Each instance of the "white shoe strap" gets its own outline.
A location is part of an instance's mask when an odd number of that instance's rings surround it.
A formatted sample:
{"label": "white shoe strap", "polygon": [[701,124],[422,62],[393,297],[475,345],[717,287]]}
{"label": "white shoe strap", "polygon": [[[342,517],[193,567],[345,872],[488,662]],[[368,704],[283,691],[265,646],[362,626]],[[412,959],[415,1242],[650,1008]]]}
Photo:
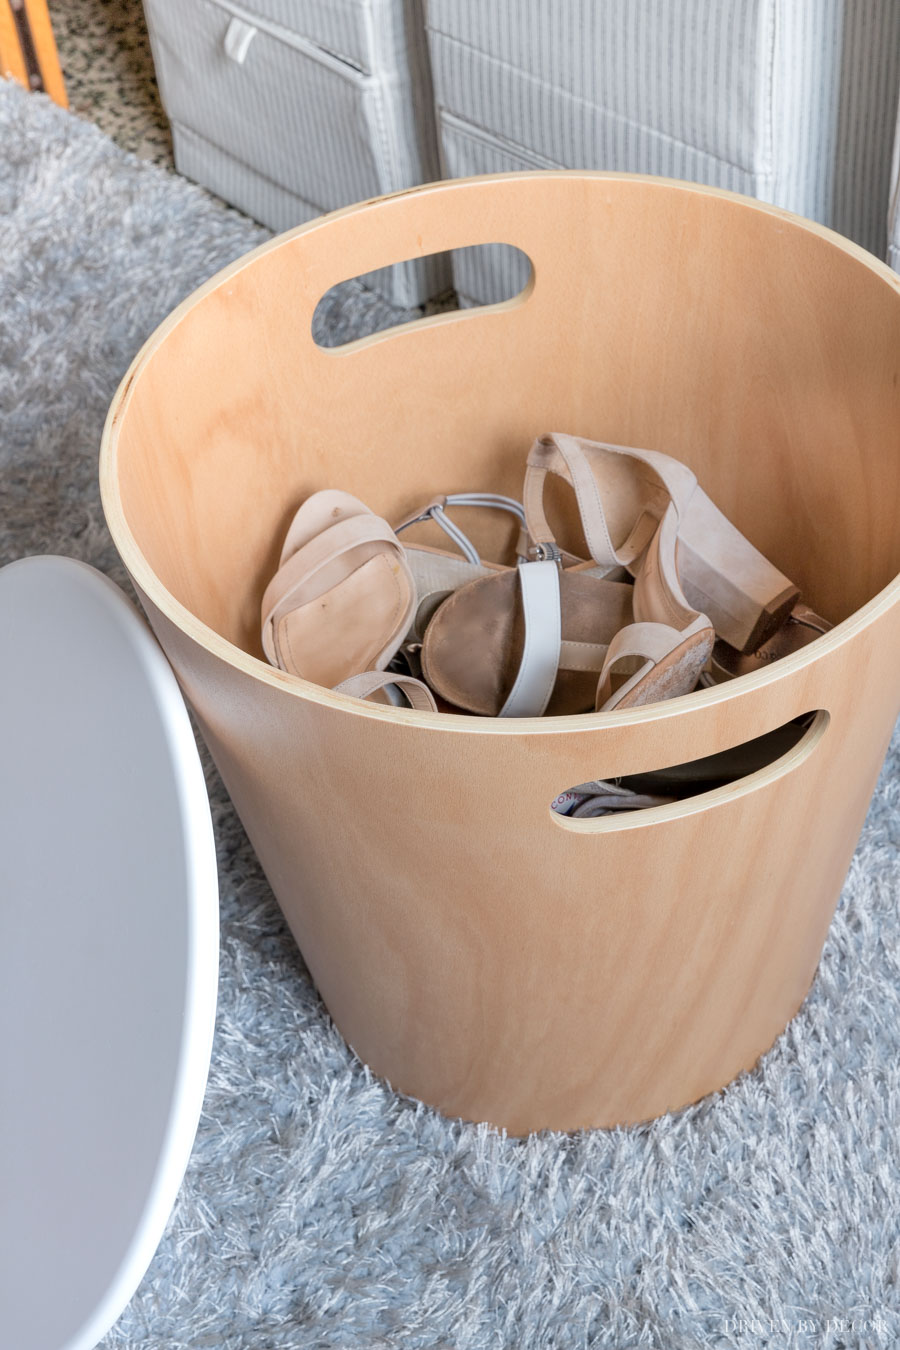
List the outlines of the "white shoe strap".
{"label": "white shoe strap", "polygon": [[520,665],[514,684],[500,712],[501,717],[543,716],[553,691],[559,667],[561,640],[561,613],[558,564],[550,560],[534,562],[519,562],[518,569],[524,624],[524,643]]}

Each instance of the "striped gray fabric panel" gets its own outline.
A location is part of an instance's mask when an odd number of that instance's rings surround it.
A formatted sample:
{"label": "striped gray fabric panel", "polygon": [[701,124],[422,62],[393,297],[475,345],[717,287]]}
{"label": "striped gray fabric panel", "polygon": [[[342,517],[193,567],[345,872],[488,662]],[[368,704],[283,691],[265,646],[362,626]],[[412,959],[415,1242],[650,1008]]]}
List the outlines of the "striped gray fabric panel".
{"label": "striped gray fabric panel", "polygon": [[[286,230],[322,214],[319,208],[261,175],[191,129],[174,122],[171,126],[176,160],[180,172],[190,179],[202,184],[252,218],[264,222],[277,233]],[[413,308],[447,288],[449,268],[443,255],[403,263],[389,269],[381,269],[364,275],[362,280],[400,308]]]}
{"label": "striped gray fabric panel", "polygon": [[[434,74],[439,104],[476,122],[467,104],[479,80],[495,78],[497,65],[507,66],[512,80],[500,96],[509,100],[512,86],[520,93],[521,103],[509,110],[509,139],[545,152],[540,114],[529,102],[537,85],[570,95],[570,107],[587,106],[624,125],[624,150],[629,151],[628,128],[653,132],[741,168],[754,168],[756,112],[765,93],[759,63],[766,59],[759,38],[766,0],[594,0],[512,0],[505,4],[485,4],[480,0],[426,0],[426,19],[429,33],[459,47],[452,87]],[[467,55],[488,58],[489,74],[468,69]],[[577,124],[565,158],[581,150]],[[519,86],[515,76],[532,76],[532,80]],[[612,167],[572,163],[569,167]]]}
{"label": "striped gray fabric panel", "polygon": [[[361,3],[357,0],[242,0],[242,8],[251,15],[297,34],[302,34],[314,40],[320,47],[355,66],[364,73],[376,73],[382,53],[373,51],[373,29],[386,37],[389,45],[396,44],[399,28],[401,45],[395,49],[395,55],[403,57],[402,28],[396,21],[397,11],[403,8],[391,0],[373,0],[369,3]],[[367,17],[370,13],[373,19],[371,25]]]}
{"label": "striped gray fabric panel", "polygon": [[457,90],[455,106],[441,102],[441,111],[450,112],[476,128],[488,129],[504,145],[519,146],[524,154],[535,153],[561,167],[612,168],[713,182],[736,191],[752,191],[759,178],[758,173],[653,128],[641,127],[622,116],[542,83],[535,77],[511,70],[508,66],[436,36],[431,46],[435,86]]}
{"label": "striped gray fabric panel", "polygon": [[[438,151],[424,31],[418,0],[328,0],[245,0],[144,0],[162,101],[172,123],[177,167],[274,229],[283,229],[322,212],[438,178]],[[414,263],[379,275],[387,296],[400,306],[418,305],[450,283],[447,265]],[[242,33],[246,46],[238,59],[227,50]],[[300,19],[311,26],[298,32]]]}
{"label": "striped gray fabric panel", "polygon": [[887,259],[893,270],[900,271],[900,106],[898,106],[896,128],[894,140],[891,170],[890,200],[888,215],[888,252]]}
{"label": "striped gray fabric panel", "polygon": [[882,258],[885,254],[884,211],[889,196],[892,145],[900,77],[900,4],[895,0],[855,0],[844,5],[842,27],[842,50],[836,145],[830,157],[834,170],[831,211],[827,223]]}
{"label": "striped gray fabric panel", "polygon": [[777,5],[773,77],[773,175],[771,185],[757,195],[830,226],[882,258],[886,251],[885,215],[890,191],[891,146],[900,80],[900,5],[894,0],[785,0]]}
{"label": "striped gray fabric panel", "polygon": [[197,182],[201,182],[217,195],[228,201],[253,219],[260,220],[265,216],[267,224],[278,233],[305,222],[320,214],[316,207],[249,168],[191,129],[173,121],[171,125],[175,152],[180,172]]}
{"label": "striped gray fabric panel", "polygon": [[[531,269],[530,264],[521,251],[499,241],[482,247],[457,250],[453,255],[453,278],[461,308],[496,303],[518,294],[527,284]],[[503,144],[447,113],[440,113],[440,126],[446,176],[452,178],[477,174],[555,168],[560,166],[533,154],[525,154]]]}
{"label": "striped gray fabric panel", "polygon": [[[456,175],[529,167],[535,159],[570,168],[587,167],[661,174],[745,192],[830,225],[883,257],[886,249],[885,216],[900,64],[900,2],[893,0],[737,0],[615,0],[515,0],[515,4],[485,5],[478,0],[426,0],[426,17],[445,169]],[[483,303],[508,286],[509,277],[472,293],[472,275],[456,277],[458,288]]]}

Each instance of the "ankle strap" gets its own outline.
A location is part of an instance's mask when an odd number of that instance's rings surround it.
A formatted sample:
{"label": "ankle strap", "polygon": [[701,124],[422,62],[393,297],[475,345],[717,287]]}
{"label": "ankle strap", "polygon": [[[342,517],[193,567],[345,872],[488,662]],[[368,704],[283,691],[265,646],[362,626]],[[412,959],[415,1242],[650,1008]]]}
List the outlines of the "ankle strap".
{"label": "ankle strap", "polygon": [[[566,434],[556,433],[536,439],[528,456],[523,496],[528,534],[535,545],[557,544],[544,512],[543,502],[547,473],[559,476],[574,489],[583,531],[592,559],[608,572],[620,566],[628,566],[640,557],[654,533],[659,517],[646,509],[640,513],[625,541],[616,549],[611,539],[598,482],[584,449],[585,445],[592,449],[627,455],[647,465],[655,481],[662,478],[653,453],[601,443],[587,442]],[[584,561],[573,554],[562,552],[563,565],[567,566]]]}
{"label": "ankle strap", "polygon": [[413,677],[391,672],[370,671],[349,677],[334,687],[335,691],[364,700],[376,691],[384,690],[391,703],[398,707],[403,705],[392,697],[393,691],[400,690],[409,707],[418,711],[437,711],[437,706],[430,690],[423,682]]}

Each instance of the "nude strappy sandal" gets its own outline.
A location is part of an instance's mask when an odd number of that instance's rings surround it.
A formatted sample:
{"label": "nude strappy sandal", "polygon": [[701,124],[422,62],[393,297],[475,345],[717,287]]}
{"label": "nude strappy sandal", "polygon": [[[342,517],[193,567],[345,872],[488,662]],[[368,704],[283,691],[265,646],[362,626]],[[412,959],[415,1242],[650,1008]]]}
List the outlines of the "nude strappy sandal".
{"label": "nude strappy sandal", "polygon": [[342,693],[379,702],[397,702],[399,689],[411,707],[421,710],[437,710],[431,693],[419,680],[385,670],[402,643],[416,610],[416,589],[403,548],[390,526],[350,493],[329,489],[312,494],[297,511],[282,546],[279,568],[266,589],[261,608],[263,650],[271,663],[284,671]]}
{"label": "nude strappy sandal", "polygon": [[421,652],[422,672],[430,687],[451,705],[484,716],[521,717],[585,712],[594,707],[597,686],[612,638],[633,620],[633,587],[626,583],[606,580],[574,570],[562,571],[554,560],[529,561],[459,587],[437,610],[425,630]]}
{"label": "nude strappy sandal", "polygon": [[448,510],[457,507],[476,507],[503,511],[514,516],[522,529],[526,528],[523,504],[499,494],[446,494],[433,498],[426,506],[410,514],[393,527],[398,537],[412,526],[431,521],[440,527],[458,551],[452,552],[427,545],[405,543],[406,560],[416,585],[417,607],[407,639],[414,645],[420,643],[427,625],[437,608],[450,594],[469,582],[499,572],[509,570],[507,565],[483,560],[470,539],[448,514]]}
{"label": "nude strappy sandal", "polygon": [[[551,537],[543,506],[547,474],[558,475],[574,489],[588,549],[594,562],[611,573],[623,566],[633,573],[670,505],[674,508],[678,585],[690,607],[709,616],[718,637],[742,654],[756,650],[783,624],[799,596],[798,589],[732,525],[699,486],[693,472],[681,462],[659,452],[597,442],[558,433],[538,438],[529,454],[523,498],[530,546]],[[563,549],[562,560],[566,567],[582,560]]]}
{"label": "nude strappy sandal", "polygon": [[596,710],[612,711],[664,700],[693,691],[710,657],[716,635],[708,616],[695,610],[682,591],[676,566],[677,514],[674,503],[670,502],[637,567],[634,585],[634,623],[622,629],[611,641],[596,692]]}
{"label": "nude strappy sandal", "polygon": [[[675,563],[678,516],[672,501],[660,501],[662,518],[644,540],[633,586],[596,574],[620,569],[622,560],[596,546],[595,567],[562,567],[563,556],[540,510],[540,538],[532,547],[534,561],[520,561],[516,572],[480,580],[458,590],[436,612],[425,633],[421,655],[424,678],[441,697],[471,712],[504,717],[556,715],[631,707],[674,697],[694,689],[712,650],[715,633],[708,617],[692,608],[682,592]],[[602,505],[596,490],[579,498],[588,539],[606,529]]]}

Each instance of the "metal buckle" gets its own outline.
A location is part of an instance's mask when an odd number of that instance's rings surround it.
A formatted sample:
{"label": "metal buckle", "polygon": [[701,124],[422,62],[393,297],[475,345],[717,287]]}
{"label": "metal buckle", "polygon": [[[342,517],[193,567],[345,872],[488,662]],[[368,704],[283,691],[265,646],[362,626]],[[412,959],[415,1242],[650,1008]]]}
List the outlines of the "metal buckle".
{"label": "metal buckle", "polygon": [[535,543],[528,551],[536,561],[550,561],[555,562],[561,569],[562,563],[562,553],[555,541],[544,541]]}
{"label": "metal buckle", "polygon": [[447,498],[445,494],[434,498],[423,510],[422,514],[418,519],[423,520],[433,518],[436,512],[445,512],[447,504]]}

